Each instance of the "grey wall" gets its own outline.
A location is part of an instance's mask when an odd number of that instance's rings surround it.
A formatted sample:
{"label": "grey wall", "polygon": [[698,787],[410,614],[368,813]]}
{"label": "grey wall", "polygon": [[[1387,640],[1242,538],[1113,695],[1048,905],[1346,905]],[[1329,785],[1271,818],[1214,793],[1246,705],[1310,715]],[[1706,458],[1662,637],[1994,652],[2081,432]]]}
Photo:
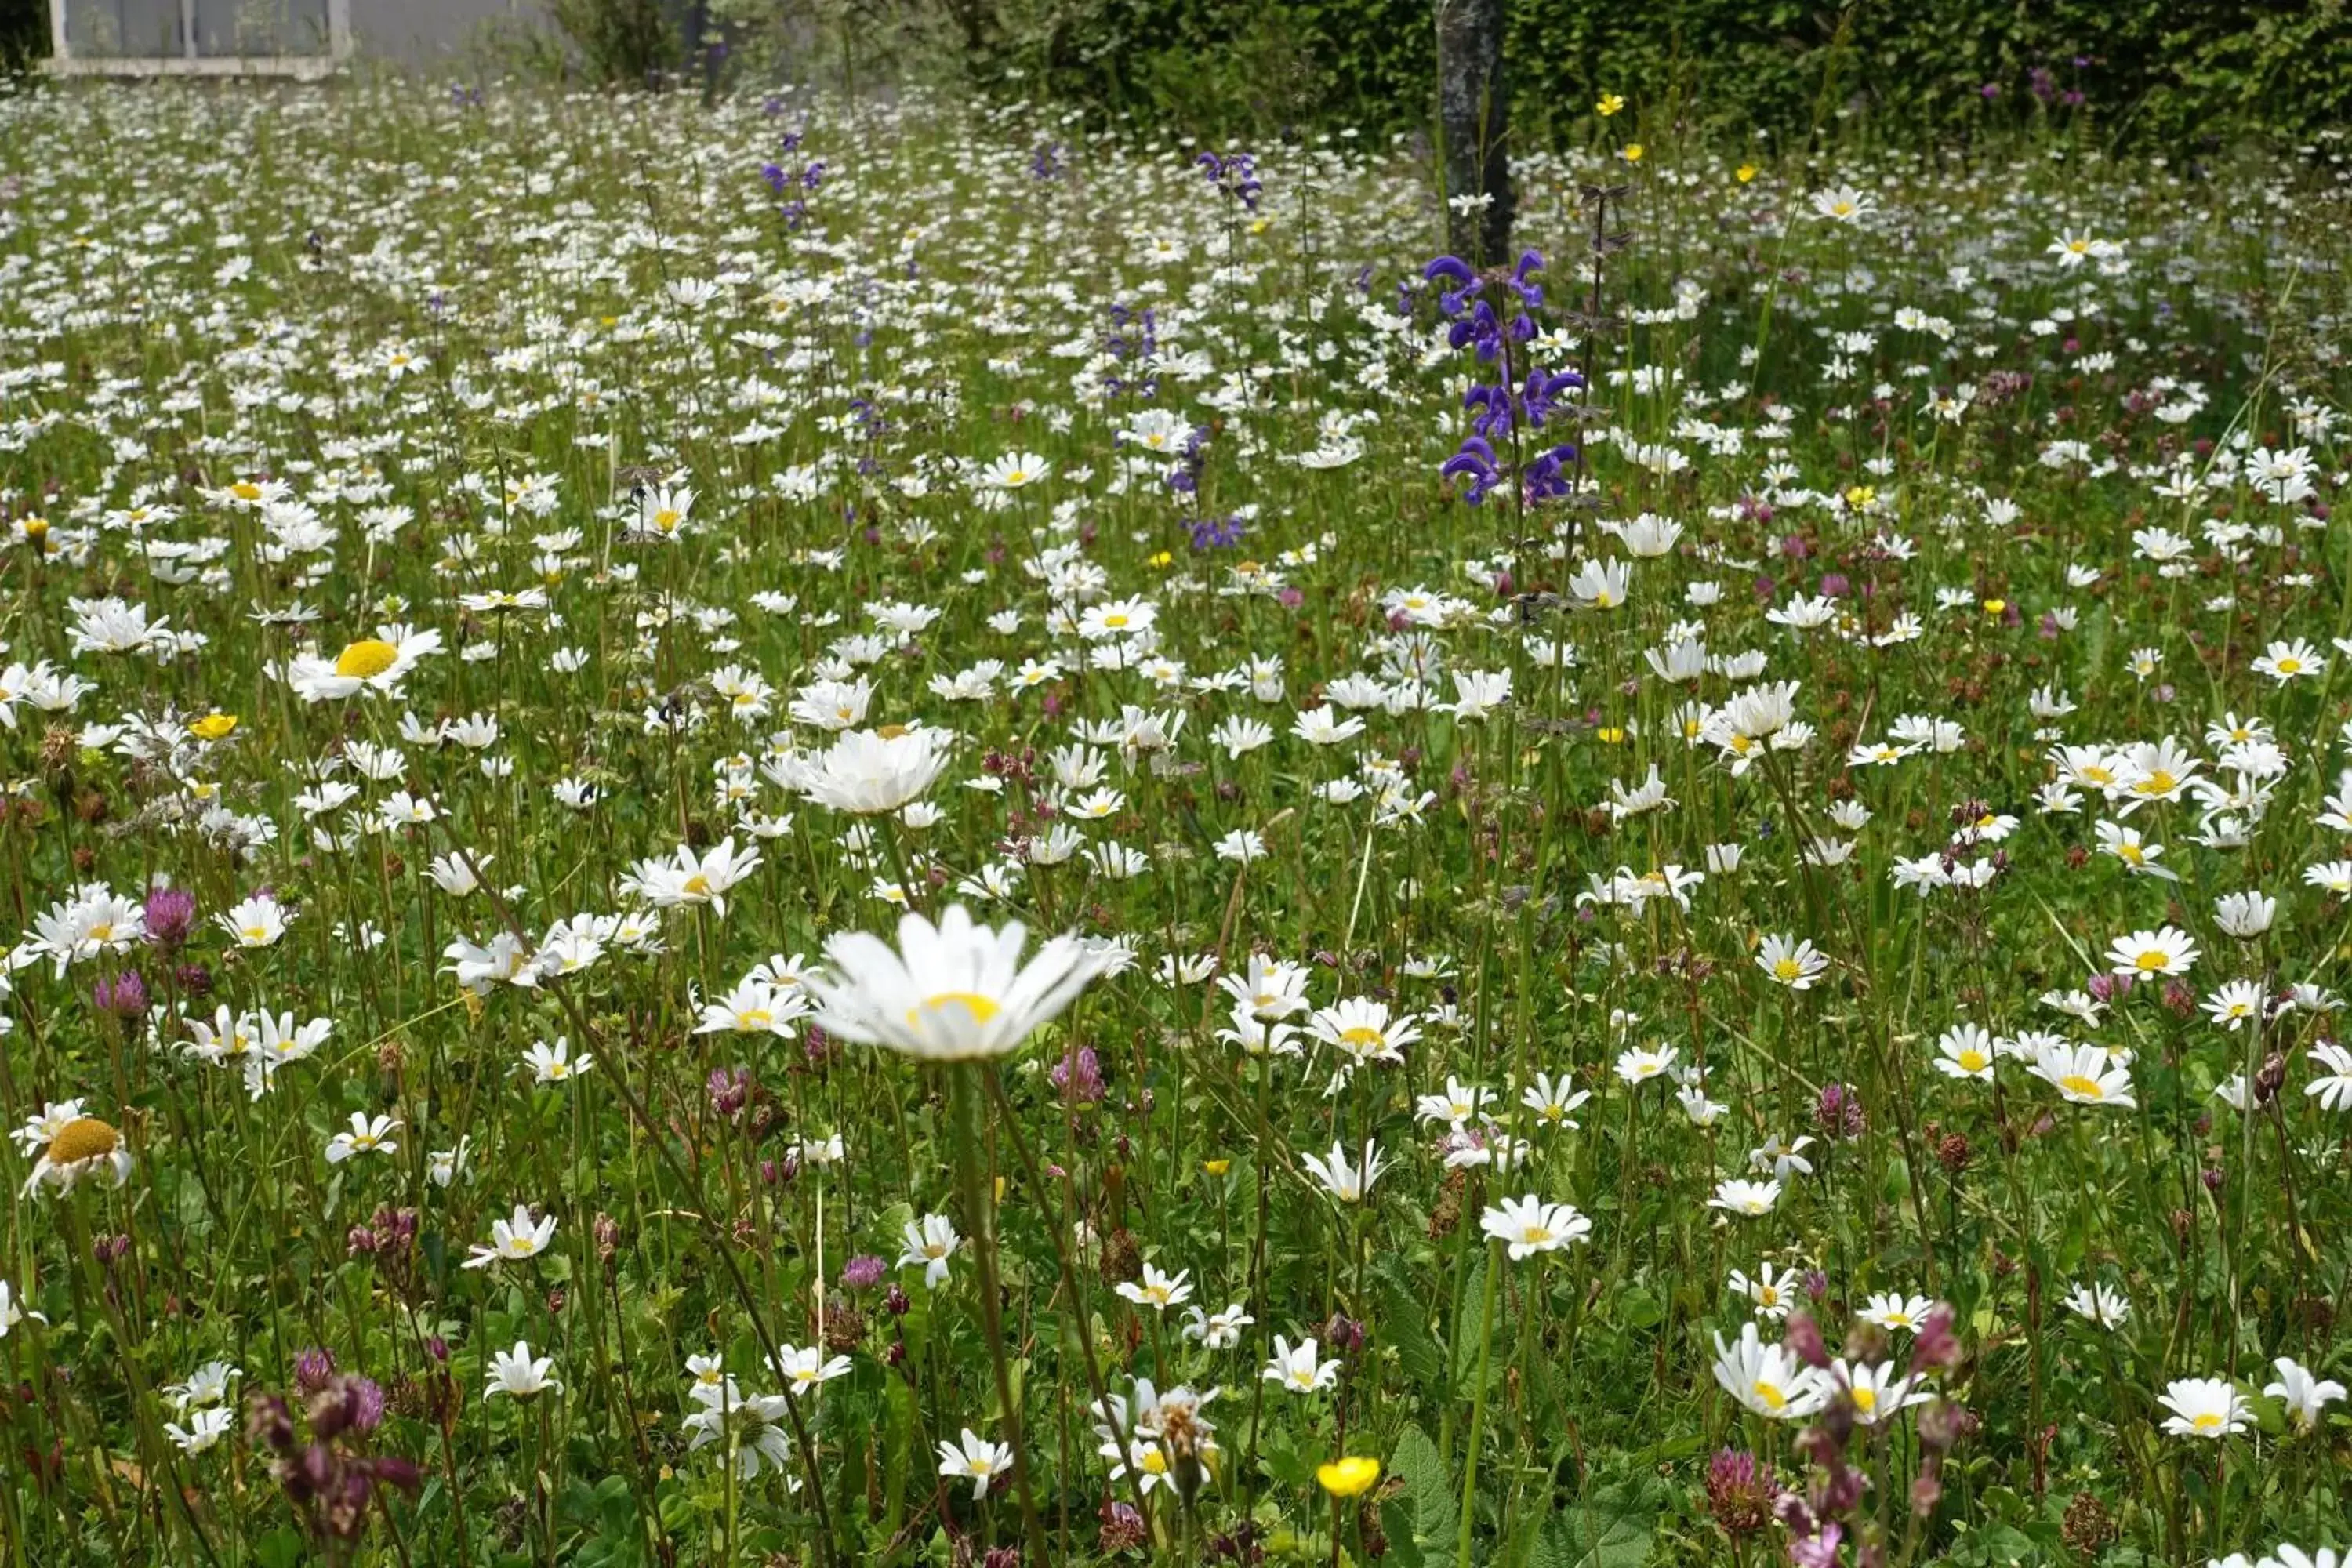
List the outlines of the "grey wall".
{"label": "grey wall", "polygon": [[474,40],[487,21],[510,26],[544,23],[544,13],[536,0],[350,0],[352,27],[359,56],[427,68],[448,61]]}

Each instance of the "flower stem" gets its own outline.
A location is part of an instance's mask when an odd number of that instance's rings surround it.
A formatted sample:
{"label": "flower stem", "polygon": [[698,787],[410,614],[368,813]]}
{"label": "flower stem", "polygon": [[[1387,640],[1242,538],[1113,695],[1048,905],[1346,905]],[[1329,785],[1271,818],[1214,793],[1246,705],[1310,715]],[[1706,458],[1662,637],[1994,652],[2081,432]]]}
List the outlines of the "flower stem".
{"label": "flower stem", "polygon": [[992,1183],[985,1165],[984,1066],[976,1062],[959,1062],[950,1068],[956,1166],[977,1264],[983,1324],[990,1349],[1005,1439],[1012,1451],[1012,1468],[1032,1560],[1042,1564],[1050,1561],[1029,1480],[1018,1405],[1013,1395],[1002,1324]]}
{"label": "flower stem", "polygon": [[1469,1568],[1475,1516],[1475,1485],[1486,1398],[1495,1311],[1504,1261],[1499,1244],[1490,1244],[1481,1311],[1480,1347],[1470,1425],[1466,1437],[1465,1476],[1457,1543],[1456,1568]]}

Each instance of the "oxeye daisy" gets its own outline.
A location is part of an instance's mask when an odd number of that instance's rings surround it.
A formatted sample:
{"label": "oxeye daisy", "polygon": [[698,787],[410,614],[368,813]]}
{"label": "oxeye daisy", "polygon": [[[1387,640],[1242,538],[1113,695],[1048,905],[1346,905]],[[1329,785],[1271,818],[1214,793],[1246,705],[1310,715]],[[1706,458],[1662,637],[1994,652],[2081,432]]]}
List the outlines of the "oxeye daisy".
{"label": "oxeye daisy", "polygon": [[558,1222],[554,1214],[535,1220],[527,1205],[516,1205],[509,1218],[493,1220],[491,1242],[487,1246],[477,1244],[469,1247],[469,1256],[461,1267],[482,1269],[497,1263],[527,1260],[543,1251],[552,1239]]}
{"label": "oxeye daisy", "polygon": [[2250,1423],[2252,1412],[2248,1402],[2229,1381],[2211,1378],[2187,1378],[2169,1381],[2158,1402],[2171,1413],[2163,1423],[2163,1429],[2168,1434],[2202,1439],[2217,1439],[2243,1431]]}
{"label": "oxeye daisy", "polygon": [[2028,1070],[2057,1089],[2063,1100],[2078,1104],[2124,1109],[2136,1105],[2128,1068],[2116,1064],[2108,1053],[2096,1046],[2074,1046],[2060,1040],[2039,1045]]}
{"label": "oxeye daisy", "polygon": [[1051,473],[1051,465],[1047,460],[1032,453],[1012,452],[992,459],[981,470],[980,481],[983,486],[1002,489],[1016,489],[1039,482]]}
{"label": "oxeye daisy", "polygon": [[2134,977],[2169,976],[2188,973],[2200,952],[2189,934],[2168,925],[2153,931],[2144,929],[2112,941],[2107,953],[2112,973]]}
{"label": "oxeye daisy", "polygon": [[1738,1340],[1727,1345],[1719,1333],[1715,1336],[1716,1359],[1712,1370],[1718,1385],[1747,1409],[1770,1421],[1803,1419],[1819,1410],[1829,1395],[1830,1384],[1824,1373],[1803,1363],[1782,1345],[1763,1345],[1754,1321],[1743,1323]]}
{"label": "oxeye daisy", "polygon": [[85,1176],[97,1175],[120,1187],[131,1173],[133,1162],[121,1134],[112,1124],[93,1117],[79,1116],[62,1122],[47,1141],[23,1188],[27,1194],[50,1187],[61,1193],[69,1191]]}
{"label": "oxeye daisy", "polygon": [[827,943],[827,969],[806,976],[806,986],[817,1001],[817,1020],[832,1035],[930,1061],[974,1060],[1003,1056],[1018,1048],[1037,1027],[1058,1016],[1105,967],[1103,957],[1071,936],[1053,937],[1024,962],[1026,927],[1015,921],[997,929],[977,923],[961,906],[950,906],[937,925],[917,912],[901,917],[897,949],[866,932],[841,933]]}
{"label": "oxeye daisy", "polygon": [[1549,1202],[1532,1194],[1505,1201],[1486,1210],[1481,1217],[1482,1229],[1488,1237],[1505,1244],[1509,1258],[1515,1261],[1588,1240],[1592,1223],[1570,1205]]}
{"label": "oxeye daisy", "polygon": [[1756,963],[1769,979],[1794,991],[1807,991],[1826,968],[1829,961],[1814,948],[1811,942],[1780,935],[1766,935],[1756,956]]}
{"label": "oxeye daisy", "polygon": [[1935,1069],[1949,1078],[1990,1081],[1996,1055],[1996,1043],[1987,1031],[1973,1024],[1961,1024],[1945,1031],[1937,1039]]}

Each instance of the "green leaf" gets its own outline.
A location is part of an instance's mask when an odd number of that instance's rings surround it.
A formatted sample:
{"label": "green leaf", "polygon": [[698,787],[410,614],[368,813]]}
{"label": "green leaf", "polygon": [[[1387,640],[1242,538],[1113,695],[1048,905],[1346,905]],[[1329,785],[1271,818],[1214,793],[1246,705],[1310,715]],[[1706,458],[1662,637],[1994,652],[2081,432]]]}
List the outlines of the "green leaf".
{"label": "green leaf", "polygon": [[1664,1308],[1656,1296],[1641,1285],[1630,1284],[1619,1294],[1617,1304],[1619,1321],[1629,1329],[1642,1330],[1656,1327],[1664,1318]]}
{"label": "green leaf", "polygon": [[1445,1369],[1444,1357],[1430,1330],[1422,1301],[1391,1272],[1383,1271],[1380,1279],[1381,1308],[1384,1318],[1378,1327],[1387,1343],[1395,1349],[1405,1375],[1423,1392],[1433,1394],[1442,1393]]}
{"label": "green leaf", "polygon": [[1642,1568],[1649,1554],[1652,1522],[1658,1510],[1630,1487],[1599,1487],[1583,1501],[1555,1512],[1546,1522],[1529,1561],[1529,1568]]}
{"label": "green leaf", "polygon": [[1479,1357],[1486,1288],[1489,1261],[1486,1249],[1482,1248],[1475,1254],[1460,1297],[1462,1310],[1453,1331],[1453,1385],[1465,1398],[1470,1395]]}
{"label": "green leaf", "polygon": [[1420,1549],[1450,1552],[1456,1538],[1459,1520],[1455,1490],[1449,1469],[1433,1442],[1417,1426],[1408,1425],[1399,1436],[1389,1469],[1405,1484],[1404,1497],[1412,1510],[1412,1539]]}
{"label": "green leaf", "polygon": [[290,1527],[282,1526],[271,1531],[256,1543],[254,1552],[256,1561],[265,1568],[293,1568],[302,1555],[301,1537]]}
{"label": "green leaf", "polygon": [[1423,1568],[1424,1558],[1420,1545],[1413,1538],[1415,1524],[1413,1508],[1403,1499],[1391,1499],[1381,1504],[1381,1527],[1388,1542],[1388,1554],[1383,1560],[1384,1568]]}

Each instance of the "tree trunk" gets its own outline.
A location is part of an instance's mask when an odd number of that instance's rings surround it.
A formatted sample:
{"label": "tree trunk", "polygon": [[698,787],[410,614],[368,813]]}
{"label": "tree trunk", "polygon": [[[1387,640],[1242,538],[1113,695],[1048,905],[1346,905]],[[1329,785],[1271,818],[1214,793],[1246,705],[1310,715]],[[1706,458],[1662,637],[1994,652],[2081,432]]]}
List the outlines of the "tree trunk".
{"label": "tree trunk", "polygon": [[[1435,0],[1439,89],[1439,123],[1448,247],[1477,267],[1507,263],[1516,205],[1506,153],[1507,96],[1504,73],[1505,0]],[[1454,203],[1466,195],[1490,198],[1483,209],[1462,210]]]}

